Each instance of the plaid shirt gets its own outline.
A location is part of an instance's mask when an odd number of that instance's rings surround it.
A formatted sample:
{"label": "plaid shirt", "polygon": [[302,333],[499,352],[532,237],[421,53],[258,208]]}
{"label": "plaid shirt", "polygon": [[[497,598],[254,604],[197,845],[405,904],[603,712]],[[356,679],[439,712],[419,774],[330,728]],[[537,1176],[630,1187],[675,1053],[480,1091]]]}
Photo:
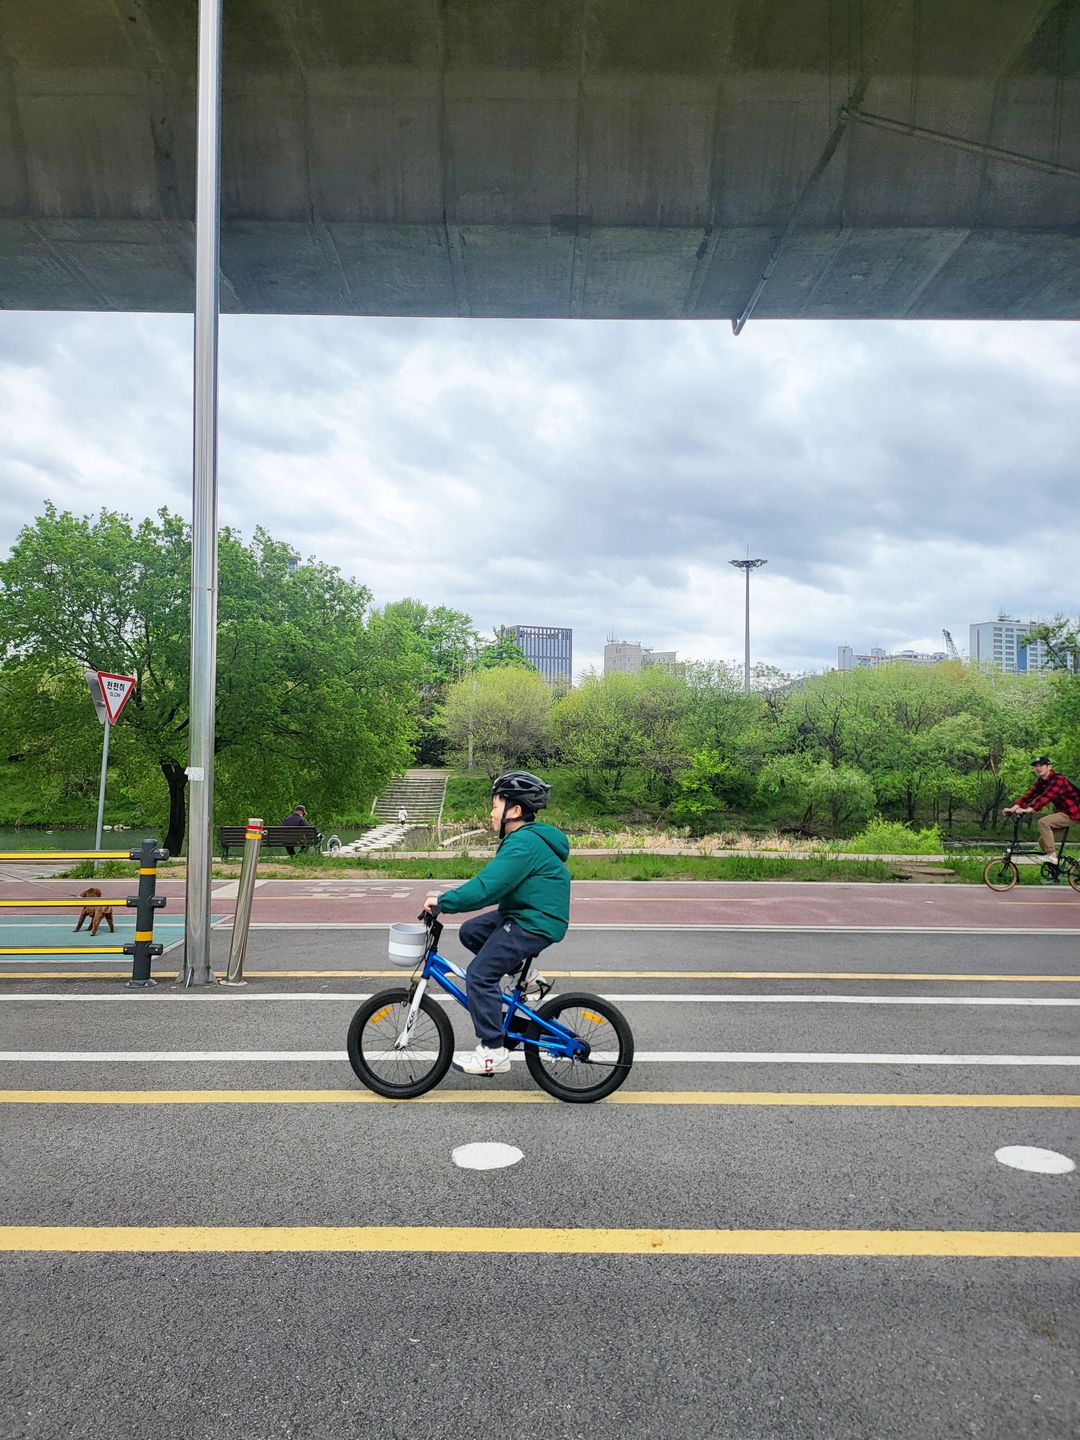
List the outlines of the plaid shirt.
{"label": "plaid shirt", "polygon": [[1014,803],[1021,807],[1039,810],[1051,803],[1072,820],[1080,822],[1080,790],[1067,778],[1055,772],[1051,772],[1046,778],[1037,780],[1033,786]]}

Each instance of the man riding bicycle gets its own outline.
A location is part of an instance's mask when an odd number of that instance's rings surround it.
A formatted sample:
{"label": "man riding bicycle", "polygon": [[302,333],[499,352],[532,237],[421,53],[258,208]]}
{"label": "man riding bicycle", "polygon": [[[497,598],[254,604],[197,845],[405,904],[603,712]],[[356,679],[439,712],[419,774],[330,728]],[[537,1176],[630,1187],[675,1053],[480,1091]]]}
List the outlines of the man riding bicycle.
{"label": "man riding bicycle", "polygon": [[1056,806],[1056,811],[1041,816],[1038,823],[1040,849],[1053,865],[1055,851],[1055,831],[1066,831],[1072,823],[1080,823],[1080,791],[1070,780],[1054,771],[1048,757],[1040,756],[1031,762],[1037,777],[1031,788],[1012,805],[1004,810],[1003,814],[1030,814],[1040,810],[1052,803]]}
{"label": "man riding bicycle", "polygon": [[428,895],[424,908],[429,912],[462,913],[496,902],[497,907],[463,922],[459,932],[461,943],[475,954],[466,971],[467,1002],[479,1043],[475,1050],[455,1055],[454,1068],[468,1075],[490,1076],[510,1069],[509,1052],[503,1044],[501,979],[516,973],[542,950],[564,938],[569,922],[570,874],[565,863],[570,849],[568,837],[554,826],[536,821],[536,813],[547,806],[551,789],[540,777],[518,770],[498,777],[492,785],[491,826],[500,839],[495,858],[470,880],[439,895]]}

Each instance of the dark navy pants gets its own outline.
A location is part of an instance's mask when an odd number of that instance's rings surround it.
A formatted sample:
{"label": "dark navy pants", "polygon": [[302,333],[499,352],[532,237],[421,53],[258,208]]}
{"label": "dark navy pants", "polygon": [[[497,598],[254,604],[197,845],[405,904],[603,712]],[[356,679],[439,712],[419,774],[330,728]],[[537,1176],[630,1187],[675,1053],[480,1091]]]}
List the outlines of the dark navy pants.
{"label": "dark navy pants", "polygon": [[525,930],[514,921],[505,919],[497,909],[466,920],[459,929],[460,942],[475,955],[466,972],[466,992],[476,1034],[481,1042],[491,1047],[503,1042],[501,984],[503,976],[515,974],[531,959],[552,943],[546,938]]}

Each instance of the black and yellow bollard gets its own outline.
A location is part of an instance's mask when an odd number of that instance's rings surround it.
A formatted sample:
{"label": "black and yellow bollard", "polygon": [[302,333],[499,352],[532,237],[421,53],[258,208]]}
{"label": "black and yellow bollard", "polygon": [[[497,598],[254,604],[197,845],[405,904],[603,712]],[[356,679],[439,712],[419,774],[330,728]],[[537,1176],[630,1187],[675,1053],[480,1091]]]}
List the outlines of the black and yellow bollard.
{"label": "black and yellow bollard", "polygon": [[154,911],[165,906],[167,897],[156,895],[157,866],[160,861],[169,859],[169,851],[159,847],[154,839],[143,839],[139,850],[130,851],[130,859],[139,861],[138,896],[127,897],[126,905],[136,909],[136,928],[134,942],[123,946],[124,953],[133,955],[132,977],[127,983],[128,988],[146,988],[157,984],[151,977],[151,960],[162,954],[162,944],[153,942],[153,923]]}

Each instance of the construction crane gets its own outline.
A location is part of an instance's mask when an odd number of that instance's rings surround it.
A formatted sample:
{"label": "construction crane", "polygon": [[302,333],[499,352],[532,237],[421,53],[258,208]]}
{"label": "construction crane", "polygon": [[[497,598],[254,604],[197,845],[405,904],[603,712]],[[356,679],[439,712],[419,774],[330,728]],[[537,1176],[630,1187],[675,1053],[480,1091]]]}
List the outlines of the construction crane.
{"label": "construction crane", "polygon": [[947,652],[950,659],[957,660],[961,658],[949,630],[944,628],[942,631],[946,645]]}

